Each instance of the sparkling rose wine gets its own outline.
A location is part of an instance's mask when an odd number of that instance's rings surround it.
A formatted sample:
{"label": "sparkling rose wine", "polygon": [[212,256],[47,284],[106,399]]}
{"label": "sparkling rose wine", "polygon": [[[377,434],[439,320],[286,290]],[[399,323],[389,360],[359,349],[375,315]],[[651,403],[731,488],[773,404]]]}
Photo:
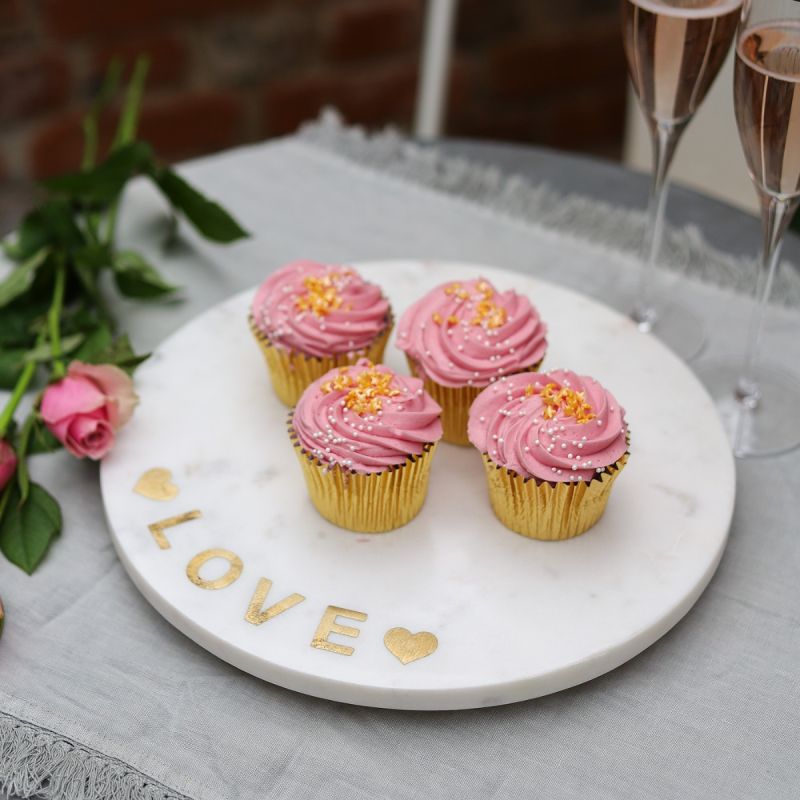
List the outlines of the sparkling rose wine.
{"label": "sparkling rose wine", "polygon": [[679,123],[688,119],[703,100],[724,61],[733,38],[740,15],[742,0],[623,0],[622,8],[624,43],[634,89],[650,122]]}
{"label": "sparkling rose wine", "polygon": [[800,194],[800,21],[769,22],[746,30],[741,35],[737,46],[734,87],[734,99],[737,122],[749,171],[754,181],[768,193],[782,199],[789,199]]}

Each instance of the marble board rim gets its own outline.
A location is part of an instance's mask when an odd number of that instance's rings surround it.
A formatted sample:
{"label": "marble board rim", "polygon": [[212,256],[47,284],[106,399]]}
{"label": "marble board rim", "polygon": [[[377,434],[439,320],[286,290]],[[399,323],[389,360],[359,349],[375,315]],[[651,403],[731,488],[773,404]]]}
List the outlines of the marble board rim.
{"label": "marble board rim", "polygon": [[[157,350],[152,364],[141,367],[143,404],[129,431],[123,431],[117,452],[103,464],[101,475],[102,492],[114,544],[125,568],[143,595],[169,622],[207,650],[235,666],[258,677],[310,695],[357,704],[391,708],[430,710],[481,707],[528,699],[581,683],[619,666],[652,644],[686,614],[712,577],[724,549],[733,508],[735,487],[733,460],[709,398],[689,369],[660,343],[641,336],[626,319],[590,298],[529,276],[492,267],[442,262],[395,261],[355,264],[368,275],[371,271],[392,297],[392,275],[410,274],[411,284],[436,283],[444,275],[484,274],[503,288],[511,285],[555,303],[561,303],[611,327],[613,336],[629,343],[641,367],[643,356],[659,365],[691,394],[698,406],[706,443],[711,442],[707,455],[718,474],[713,527],[693,568],[691,579],[647,624],[632,627],[626,636],[602,647],[593,642],[588,651],[563,661],[558,669],[524,675],[506,675],[502,669],[492,676],[490,664],[482,680],[458,680],[458,665],[444,664],[443,645],[431,656],[414,664],[401,665],[391,657],[383,663],[376,652],[384,646],[375,642],[376,630],[368,631],[374,641],[366,643],[367,623],[356,626],[363,629],[359,639],[332,638],[337,642],[353,644],[359,652],[369,651],[370,668],[349,678],[347,671],[334,666],[309,669],[309,658],[299,656],[296,664],[263,653],[263,648],[242,646],[242,637],[230,635],[225,626],[202,625],[204,596],[188,602],[181,598],[187,589],[207,596],[239,591],[239,607],[253,592],[234,585],[222,592],[205,592],[189,584],[184,574],[174,578],[187,584],[173,591],[161,577],[153,578],[152,566],[159,555],[137,510],[131,523],[121,509],[139,501],[148,505],[145,513],[154,519],[184,510],[176,500],[160,505],[131,494],[131,486],[136,479],[127,464],[136,464],[137,439],[148,426],[153,405],[149,378],[165,371],[164,360],[183,338],[200,336],[204,326],[241,322],[252,289],[238,295],[203,313],[166,340]],[[295,591],[303,592],[302,581],[291,581],[280,575],[268,575],[275,582],[271,602]],[[290,614],[300,614],[299,606],[267,624],[276,628],[276,638],[285,637]],[[570,548],[574,543],[530,543],[508,532],[494,519],[495,534],[511,536],[531,546]],[[254,365],[263,373],[254,344],[247,342],[247,380]],[[453,678],[453,686],[430,680],[435,663],[439,672]],[[184,556],[189,527],[173,536]],[[318,600],[314,612],[304,622],[313,627],[325,600]],[[230,617],[230,627],[237,629],[245,625],[242,612]],[[445,460],[453,467],[456,448],[444,446]],[[414,535],[428,548],[419,554],[440,557],[415,530]],[[643,428],[633,425],[633,453],[637,456],[637,438]],[[320,543],[309,543],[308,556],[316,556]],[[230,334],[238,341],[246,341],[246,324],[243,331]],[[318,653],[326,658],[354,662],[331,653]],[[688,546],[678,537],[673,544],[677,551]],[[490,626],[491,620],[485,614],[476,625]],[[597,536],[609,535],[593,531],[574,542]],[[327,558],[337,558],[337,552],[323,549]],[[418,604],[407,604],[420,618]],[[245,557],[246,570],[256,556]],[[346,606],[333,596],[329,603]],[[324,523],[336,538],[338,530]],[[561,366],[549,359],[545,367]],[[614,493],[624,485],[624,473]],[[426,626],[408,624],[412,631]],[[402,313],[403,307],[395,305],[395,314]],[[460,659],[471,651],[461,648]],[[280,413],[281,431],[285,415]],[[498,603],[496,597],[483,602]],[[266,374],[257,379],[266,383]],[[507,549],[507,540],[498,540]],[[403,536],[402,530],[391,536]],[[177,576],[177,564],[171,573]]]}

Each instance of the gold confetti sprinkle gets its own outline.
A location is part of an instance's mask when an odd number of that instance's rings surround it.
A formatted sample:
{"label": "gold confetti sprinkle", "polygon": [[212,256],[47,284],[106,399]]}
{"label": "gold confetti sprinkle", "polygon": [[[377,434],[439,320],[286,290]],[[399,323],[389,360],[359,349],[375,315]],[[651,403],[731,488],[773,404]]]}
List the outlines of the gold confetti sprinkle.
{"label": "gold confetti sprinkle", "polygon": [[[331,272],[321,277],[309,276],[303,279],[303,284],[306,292],[296,297],[295,302],[296,309],[300,311],[311,311],[316,317],[323,317],[342,306],[343,300],[339,293],[342,283],[351,273],[344,271]],[[344,310],[349,310],[353,307],[349,303]]]}
{"label": "gold confetti sprinkle", "polygon": [[399,396],[402,392],[391,387],[391,382],[394,377],[393,373],[380,371],[372,367],[355,376],[350,373],[347,368],[343,369],[335,379],[325,382],[320,389],[325,395],[335,391],[346,392],[344,399],[345,407],[361,415],[366,413],[375,414],[383,408],[383,399]]}
{"label": "gold confetti sprinkle", "polygon": [[[560,410],[564,416],[574,417],[577,422],[583,424],[587,423],[596,417],[590,404],[586,402],[585,393],[576,391],[567,387],[558,388],[555,383],[548,383],[539,393],[545,405],[543,417],[548,420],[553,419]],[[529,395],[526,387],[526,395]]]}
{"label": "gold confetti sprinkle", "polygon": [[471,319],[471,324],[483,326],[493,329],[500,327],[507,321],[507,312],[503,307],[496,304],[491,300],[486,298],[477,303],[475,316]]}

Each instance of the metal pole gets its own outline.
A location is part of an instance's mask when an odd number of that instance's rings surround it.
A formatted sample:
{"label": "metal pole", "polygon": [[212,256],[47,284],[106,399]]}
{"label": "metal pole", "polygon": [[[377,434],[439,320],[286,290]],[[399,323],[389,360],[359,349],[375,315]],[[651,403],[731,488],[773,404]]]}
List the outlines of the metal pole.
{"label": "metal pole", "polygon": [[447,82],[452,42],[456,0],[428,0],[423,41],[414,128],[414,134],[418,139],[427,140],[438,138],[441,134],[447,95]]}

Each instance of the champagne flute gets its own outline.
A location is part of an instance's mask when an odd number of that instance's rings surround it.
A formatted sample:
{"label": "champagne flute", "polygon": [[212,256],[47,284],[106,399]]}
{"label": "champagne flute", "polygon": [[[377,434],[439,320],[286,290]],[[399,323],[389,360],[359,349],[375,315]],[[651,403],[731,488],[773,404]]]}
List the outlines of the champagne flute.
{"label": "champagne flute", "polygon": [[657,262],[662,243],[668,187],[668,174],[680,137],[713,83],[726,57],[740,17],[742,0],[622,0],[623,38],[631,81],[652,137],[654,166],[639,286],[631,315],[641,332],[655,334],[686,361],[697,355],[705,342],[705,327],[699,317],[673,299],[668,305],[658,298],[655,285]]}
{"label": "champagne flute", "polygon": [[732,439],[734,451],[738,456],[770,455],[790,450],[800,444],[800,383],[797,377],[781,369],[760,364],[758,356],[767,306],[778,264],[783,235],[800,201],[800,3],[784,0],[776,2],[759,1],[745,6],[737,39],[734,85],[734,104],[738,129],[748,168],[761,204],[763,237],[754,308],[750,323],[744,360],[717,361],[701,368],[700,376],[716,400]]}

